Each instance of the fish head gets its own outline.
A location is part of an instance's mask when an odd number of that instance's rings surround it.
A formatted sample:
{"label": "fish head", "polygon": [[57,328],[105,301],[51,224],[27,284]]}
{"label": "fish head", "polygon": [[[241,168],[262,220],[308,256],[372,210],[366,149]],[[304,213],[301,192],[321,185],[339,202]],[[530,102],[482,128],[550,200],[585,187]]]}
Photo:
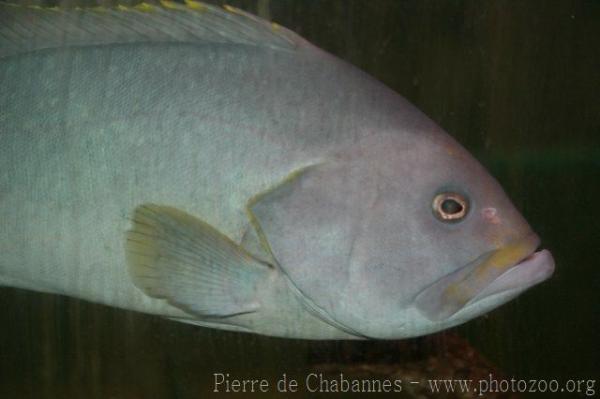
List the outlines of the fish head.
{"label": "fish head", "polygon": [[[548,250],[538,250],[540,239],[510,200],[502,188],[477,160],[448,135],[435,127],[409,138],[398,135],[379,135],[378,139],[360,147],[364,166],[360,169],[369,176],[375,176],[371,181],[371,199],[362,198],[364,204],[359,241],[354,243],[356,249],[350,263],[362,274],[356,279],[371,283],[363,288],[377,293],[378,302],[371,314],[382,320],[395,320],[411,336],[438,331],[467,321],[503,304],[525,290],[550,277],[554,270],[554,260]],[[382,321],[376,331],[384,337],[394,337],[392,330],[385,331]],[[404,310],[394,314],[394,303]],[[347,159],[360,159],[355,152]]]}
{"label": "fish head", "polygon": [[438,128],[429,128],[418,134],[399,132],[379,133],[358,141],[340,152],[332,159],[310,168],[280,190],[275,190],[254,207],[255,212],[275,257],[293,285],[327,318],[361,336],[376,338],[400,338],[427,334],[465,322],[504,303],[528,288],[548,278],[553,273],[554,263],[549,251],[537,251],[540,241],[497,182],[465,149]]}

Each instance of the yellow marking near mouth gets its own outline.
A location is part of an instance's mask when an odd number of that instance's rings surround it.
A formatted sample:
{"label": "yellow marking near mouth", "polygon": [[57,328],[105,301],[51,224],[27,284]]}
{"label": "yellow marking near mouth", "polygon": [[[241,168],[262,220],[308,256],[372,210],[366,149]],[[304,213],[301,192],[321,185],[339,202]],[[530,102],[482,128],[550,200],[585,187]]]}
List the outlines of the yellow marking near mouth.
{"label": "yellow marking near mouth", "polygon": [[505,270],[513,266],[518,262],[531,253],[535,248],[532,249],[532,241],[528,239],[507,245],[503,248],[496,251],[484,262],[476,269],[476,276],[480,276],[487,273],[490,269],[495,268],[501,270]]}
{"label": "yellow marking near mouth", "polygon": [[457,304],[461,307],[465,305],[473,296],[471,290],[464,286],[463,281],[449,285],[444,291],[442,297],[447,299],[447,301],[451,301]]}
{"label": "yellow marking near mouth", "polygon": [[460,280],[448,285],[445,289],[442,296],[446,301],[464,305],[487,285],[507,270],[511,268],[534,251],[540,241],[536,236],[532,234],[520,240],[511,243],[495,251],[470,273]]}

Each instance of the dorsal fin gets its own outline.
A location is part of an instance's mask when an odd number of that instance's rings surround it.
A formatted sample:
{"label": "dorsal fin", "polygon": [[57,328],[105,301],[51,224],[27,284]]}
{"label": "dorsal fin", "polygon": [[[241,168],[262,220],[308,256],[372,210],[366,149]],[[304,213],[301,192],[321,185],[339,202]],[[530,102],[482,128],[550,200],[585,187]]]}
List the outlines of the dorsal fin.
{"label": "dorsal fin", "polygon": [[225,6],[224,9],[195,1],[187,0],[183,4],[170,1],[161,1],[155,4],[143,3],[131,7],[121,6],[114,7],[68,8],[29,6],[0,2],[0,58],[22,53],[44,49],[74,46],[118,44],[142,42],[224,43],[229,43],[259,46],[289,51],[308,43],[298,35],[274,23],[268,22],[236,8]]}

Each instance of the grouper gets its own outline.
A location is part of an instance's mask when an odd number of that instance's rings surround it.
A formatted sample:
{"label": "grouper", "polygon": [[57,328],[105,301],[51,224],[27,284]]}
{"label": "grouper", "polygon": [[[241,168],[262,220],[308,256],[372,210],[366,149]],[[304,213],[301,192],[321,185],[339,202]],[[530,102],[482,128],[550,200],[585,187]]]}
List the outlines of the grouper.
{"label": "grouper", "polygon": [[0,4],[0,285],[62,295],[207,327],[292,338],[319,339],[397,339],[432,333],[467,321],[504,303],[553,274],[554,262],[549,251],[537,249],[541,242],[492,176],[458,143],[408,101],[367,74],[307,42],[291,31],[231,7],[219,8],[192,1],[180,3],[166,2],[129,7],[69,9]]}

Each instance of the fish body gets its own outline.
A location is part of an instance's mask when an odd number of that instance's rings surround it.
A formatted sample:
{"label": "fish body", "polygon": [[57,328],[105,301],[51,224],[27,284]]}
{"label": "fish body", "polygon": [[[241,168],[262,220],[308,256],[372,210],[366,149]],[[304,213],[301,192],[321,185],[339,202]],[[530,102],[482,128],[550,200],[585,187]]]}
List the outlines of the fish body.
{"label": "fish body", "polygon": [[[532,255],[540,242],[491,176],[451,137],[406,100],[366,74],[304,41],[289,31],[233,9],[226,11],[196,3],[164,5],[124,10],[34,10],[5,5],[0,67],[0,284],[70,296],[205,326],[270,335],[315,339],[398,338],[421,335],[461,323],[504,302],[552,274],[553,262],[547,250]],[[458,192],[455,204],[442,199],[451,208],[464,199],[465,216],[459,222],[440,219],[432,208],[433,197]],[[30,20],[41,20],[24,33]]]}

